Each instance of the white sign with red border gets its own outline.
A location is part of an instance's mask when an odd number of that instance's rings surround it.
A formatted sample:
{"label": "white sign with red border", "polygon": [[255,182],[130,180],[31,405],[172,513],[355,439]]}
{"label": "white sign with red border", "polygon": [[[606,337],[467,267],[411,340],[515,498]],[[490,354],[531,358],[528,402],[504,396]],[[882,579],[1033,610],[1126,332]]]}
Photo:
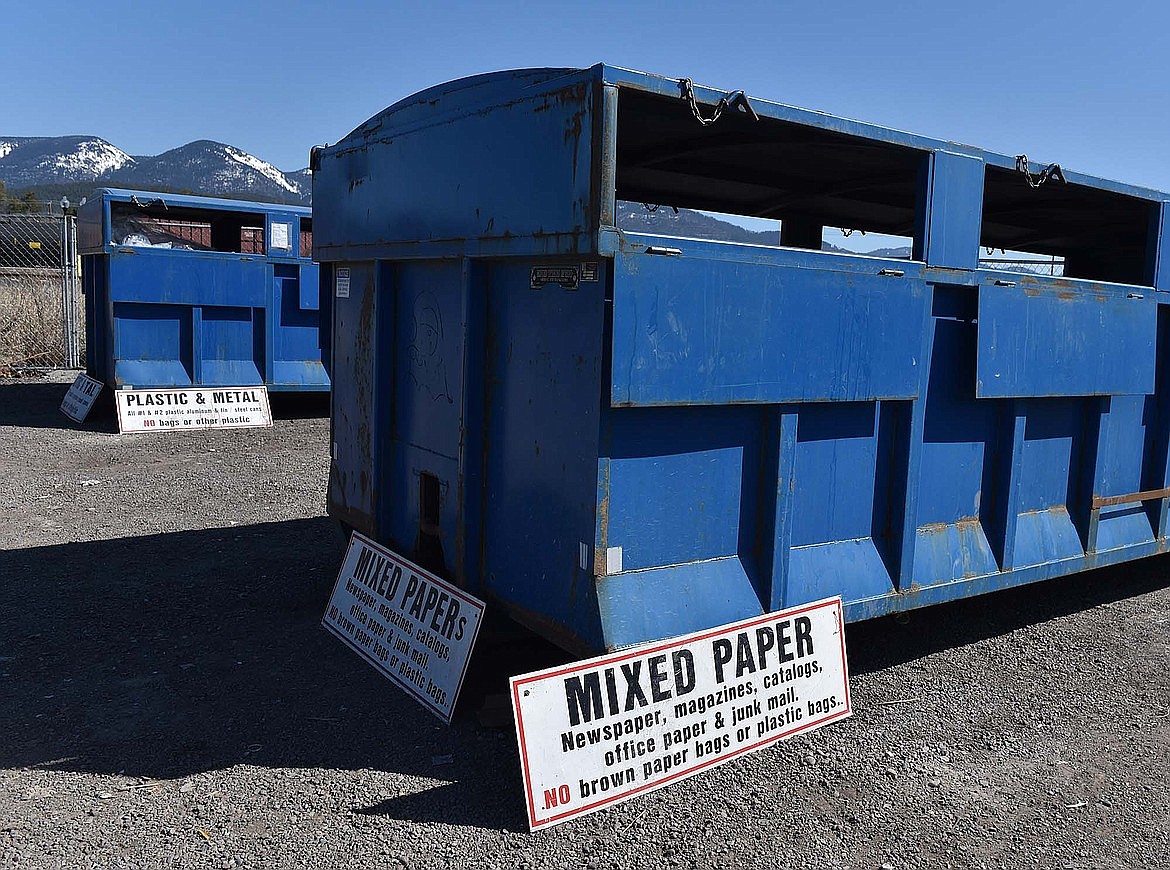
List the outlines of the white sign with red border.
{"label": "white sign with red border", "polygon": [[450,722],[479,630],[485,606],[483,602],[355,531],[321,624],[385,676],[446,722]]}
{"label": "white sign with red border", "polygon": [[122,389],[114,392],[121,433],[150,433],[181,430],[272,427],[272,419],[267,388],[263,386],[164,389]]}
{"label": "white sign with red border", "polygon": [[793,736],[852,715],[840,596],[661,642],[512,678],[511,689],[530,830],[543,828],[622,802]]}
{"label": "white sign with red border", "polygon": [[81,372],[76,378],[67,392],[60,407],[61,412],[74,421],[80,423],[84,421],[101,391],[103,383]]}

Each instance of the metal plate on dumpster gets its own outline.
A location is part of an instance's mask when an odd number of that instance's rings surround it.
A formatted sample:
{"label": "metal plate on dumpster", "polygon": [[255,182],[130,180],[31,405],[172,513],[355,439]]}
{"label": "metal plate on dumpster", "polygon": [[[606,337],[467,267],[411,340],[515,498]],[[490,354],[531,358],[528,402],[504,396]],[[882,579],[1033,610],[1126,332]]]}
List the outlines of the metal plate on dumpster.
{"label": "metal plate on dumpster", "polygon": [[530,828],[535,830],[618,803],[703,771],[736,757],[851,715],[841,602],[839,596],[666,641],[513,678],[511,688]]}
{"label": "metal plate on dumpster", "polygon": [[441,719],[450,722],[482,619],[484,603],[355,531],[352,536],[322,623],[325,628]]}
{"label": "metal plate on dumpster", "polygon": [[579,287],[580,275],[578,265],[542,265],[532,267],[530,273],[530,288],[534,290],[540,289],[548,285],[555,285],[570,290],[575,290]]}
{"label": "metal plate on dumpster", "polygon": [[59,409],[68,417],[79,423],[84,421],[101,391],[103,384],[81,372],[77,377],[67,392]]}
{"label": "metal plate on dumpster", "polygon": [[267,390],[263,385],[231,388],[199,388],[140,390],[128,389],[114,391],[121,433],[179,430],[272,427],[272,420]]}

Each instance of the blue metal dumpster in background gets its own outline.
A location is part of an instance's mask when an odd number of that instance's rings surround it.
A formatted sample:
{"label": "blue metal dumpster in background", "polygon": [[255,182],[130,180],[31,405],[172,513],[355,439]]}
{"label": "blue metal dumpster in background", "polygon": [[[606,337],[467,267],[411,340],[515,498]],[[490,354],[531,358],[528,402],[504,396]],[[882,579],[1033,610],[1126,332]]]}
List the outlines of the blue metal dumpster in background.
{"label": "blue metal dumpster in background", "polygon": [[311,210],[299,207],[127,190],[101,190],[78,210],[78,232],[86,307],[86,353],[88,374],[116,388],[265,385],[274,390],[305,391],[329,389],[329,381],[321,360],[318,268],[311,262]]}
{"label": "blue metal dumpster in background", "polygon": [[[1170,231],[1166,195],[1050,167],[1038,174],[1027,161],[622,69],[598,67],[501,72],[446,84],[400,101],[314,157],[315,252],[332,305],[333,438],[329,506],[333,516],[466,586],[564,647],[585,653],[670,636],[841,593],[849,619],[863,619],[1166,551],[1167,547],[1170,337]],[[615,218],[621,201],[781,220],[778,245],[724,243],[623,231]],[[907,256],[868,256],[822,250],[825,226],[905,237]],[[1050,264],[1049,275],[989,268],[979,260],[982,247]]]}

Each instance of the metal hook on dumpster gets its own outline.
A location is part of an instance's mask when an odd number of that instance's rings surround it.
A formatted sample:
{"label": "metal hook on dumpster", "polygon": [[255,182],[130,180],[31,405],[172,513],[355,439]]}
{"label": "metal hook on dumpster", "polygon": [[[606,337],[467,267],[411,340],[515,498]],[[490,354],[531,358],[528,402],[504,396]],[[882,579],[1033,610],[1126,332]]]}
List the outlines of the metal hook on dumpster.
{"label": "metal hook on dumpster", "polygon": [[[660,204],[654,204],[643,202],[642,204],[646,211],[652,214],[658,211],[663,206]],[[677,206],[670,205],[670,207],[675,215],[679,215],[679,210]]]}
{"label": "metal hook on dumpster", "polygon": [[1039,187],[1046,181],[1053,178],[1063,184],[1067,183],[1059,163],[1050,164],[1034,177],[1030,171],[1029,161],[1027,155],[1017,155],[1016,160],[1016,170],[1023,173],[1030,187],[1034,189]]}
{"label": "metal hook on dumpster", "polygon": [[699,108],[692,81],[688,78],[684,78],[679,81],[682,92],[682,98],[687,101],[693,115],[703,126],[712,124],[719,119],[725,110],[741,107],[753,120],[758,121],[759,117],[751,105],[743,90],[731,91],[725,94],[716,105],[715,109],[710,118],[705,118]]}

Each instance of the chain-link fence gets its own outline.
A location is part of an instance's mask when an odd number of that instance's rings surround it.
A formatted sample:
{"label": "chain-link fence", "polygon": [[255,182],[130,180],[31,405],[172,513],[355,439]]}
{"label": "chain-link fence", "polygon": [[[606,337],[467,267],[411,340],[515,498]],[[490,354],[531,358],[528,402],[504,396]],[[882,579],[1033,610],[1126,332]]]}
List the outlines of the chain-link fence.
{"label": "chain-link fence", "polygon": [[80,295],[75,219],[70,216],[19,214],[0,215],[0,374],[21,369],[80,368],[83,360],[84,308]]}

